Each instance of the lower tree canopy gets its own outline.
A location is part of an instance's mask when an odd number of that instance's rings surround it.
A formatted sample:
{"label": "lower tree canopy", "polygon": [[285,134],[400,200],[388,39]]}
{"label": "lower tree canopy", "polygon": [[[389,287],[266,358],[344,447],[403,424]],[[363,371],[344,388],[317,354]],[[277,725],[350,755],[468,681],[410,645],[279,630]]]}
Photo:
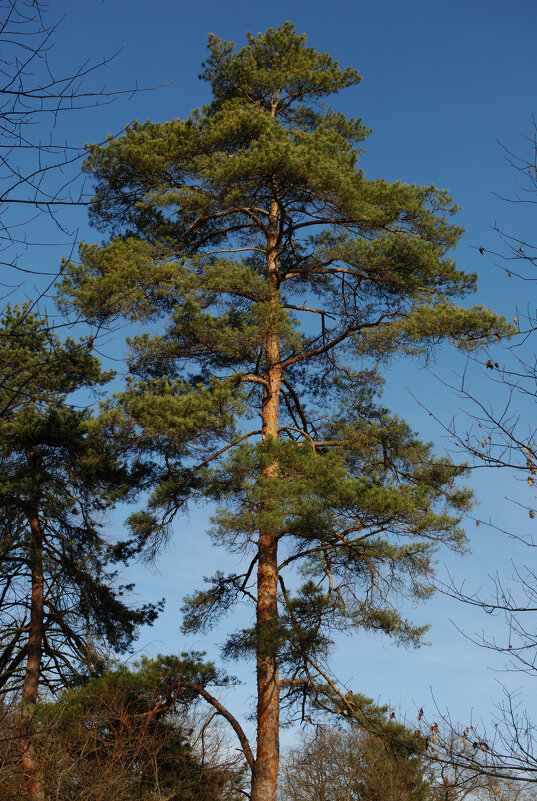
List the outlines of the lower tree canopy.
{"label": "lower tree canopy", "polygon": [[[90,680],[82,688],[63,691],[55,702],[41,704],[36,711],[36,749],[43,768],[45,797],[74,801],[152,801],[156,798],[172,801],[238,801],[242,798],[243,768],[236,751],[226,746],[209,715],[196,716],[192,694],[181,690],[178,678],[205,683],[221,681],[213,666],[203,661],[201,653],[179,657],[158,657],[154,660],[146,659],[130,668],[122,667]],[[4,801],[19,801],[25,795],[17,763],[18,755],[13,747],[20,735],[18,717],[6,713],[3,717],[0,741],[0,784]]]}

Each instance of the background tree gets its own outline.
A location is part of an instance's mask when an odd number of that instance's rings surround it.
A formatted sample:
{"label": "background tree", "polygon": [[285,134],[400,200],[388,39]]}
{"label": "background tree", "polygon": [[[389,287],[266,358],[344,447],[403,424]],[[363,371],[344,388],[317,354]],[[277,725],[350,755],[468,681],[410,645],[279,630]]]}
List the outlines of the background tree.
{"label": "background tree", "polygon": [[65,264],[64,304],[101,323],[121,317],[152,326],[131,339],[129,388],[103,416],[110,438],[128,436],[151,461],[156,486],[147,511],[130,519],[141,546],[155,543],[188,499],[216,500],[219,505],[212,532],[218,543],[247,558],[243,572],[216,575],[205,589],[186,600],[184,630],[203,630],[240,600],[253,604],[254,625],[231,635],[223,651],[229,656],[254,655],[257,675],[257,750],[252,766],[252,801],[271,801],[277,789],[280,705],[307,716],[309,703],[334,709],[361,716],[357,697],[339,686],[326,665],[334,631],[361,629],[383,631],[406,644],[419,644],[423,631],[397,611],[400,597],[425,598],[431,593],[431,554],[440,543],[461,550],[465,541],[456,516],[470,504],[470,493],[453,485],[463,469],[440,457],[376,401],[381,382],[372,365],[390,357],[426,352],[447,337],[464,349],[479,346],[509,331],[509,326],[481,307],[461,308],[453,300],[475,289],[475,277],[461,272],[447,254],[461,232],[448,221],[456,209],[446,192],[434,188],[367,180],[357,165],[367,128],[322,104],[325,97],[358,83],[359,75],[309,47],[289,23],[249,39],[241,51],[211,35],[202,77],[212,85],[213,103],[181,122],[133,124],[122,137],[90,150],[85,169],[96,181],[92,221],[113,236],[104,246],[83,245],[79,264]]}
{"label": "background tree", "polygon": [[[22,280],[26,272],[39,274],[42,270],[32,257],[33,264],[21,264],[23,253],[33,246],[42,243],[44,223],[46,219],[52,223],[56,232],[67,237],[67,244],[72,245],[75,232],[61,215],[61,208],[88,204],[78,167],[85,150],[80,144],[62,140],[59,122],[64,115],[105,104],[121,95],[140,91],[137,87],[116,91],[88,86],[87,81],[114,57],[96,62],[88,60],[66,72],[60,72],[55,66],[52,51],[56,33],[61,21],[52,19],[49,5],[39,0],[0,0],[0,41],[3,57],[0,85],[0,173],[3,183],[0,199],[0,224],[3,262],[12,281],[18,273]],[[36,217],[40,218],[40,242],[32,240]]]}
{"label": "background tree", "polygon": [[[488,588],[474,586],[468,581],[463,585],[452,577],[441,585],[442,591],[460,601],[483,611],[489,619],[499,617],[505,620],[505,630],[485,625],[481,633],[464,632],[470,642],[505,656],[505,670],[535,677],[537,666],[537,641],[533,620],[537,605],[537,577],[532,550],[536,544],[533,530],[536,512],[535,491],[537,468],[537,430],[533,423],[537,378],[534,339],[537,323],[535,312],[529,302],[517,307],[515,319],[519,334],[508,347],[497,347],[477,355],[471,355],[460,383],[450,386],[460,400],[465,417],[458,415],[449,425],[441,421],[459,450],[477,466],[512,472],[514,495],[517,482],[521,490],[515,497],[514,516],[510,515],[507,523],[500,524],[495,514],[483,513],[477,524],[499,532],[522,547],[508,568],[499,565]],[[520,786],[537,781],[537,757],[534,720],[521,691],[512,692],[506,686],[489,722],[472,727],[449,720],[442,726],[440,754],[448,762],[453,757],[468,777],[473,773],[503,790],[502,776],[509,785],[513,776],[521,780]],[[494,227],[501,243],[496,251],[479,248],[484,259],[495,259],[509,281],[522,280],[525,296],[535,279],[536,247],[523,230],[506,232],[498,223]],[[534,133],[526,138],[527,154],[519,155],[505,149],[508,164],[516,171],[516,194],[508,201],[531,208],[537,201],[537,129],[534,122]],[[475,389],[474,375],[479,372],[487,381],[486,395]],[[524,548],[530,548],[528,559],[524,558]]]}
{"label": "background tree", "polygon": [[435,783],[433,796],[436,801],[464,801],[469,798],[478,801],[532,801],[536,797],[534,783],[506,776],[500,777],[466,768],[456,764],[443,764],[433,763]]}
{"label": "background tree", "polygon": [[[54,19],[51,4],[37,0],[0,0],[0,48],[2,55],[0,78],[0,256],[2,279],[0,294],[0,309],[4,311],[7,298],[19,297],[30,298],[35,311],[46,304],[47,296],[58,275],[54,255],[47,264],[45,253],[69,254],[76,247],[78,224],[73,212],[77,207],[85,207],[89,199],[80,167],[85,150],[64,124],[74,114],[106,104],[121,96],[140,91],[138,87],[115,91],[94,85],[94,78],[115,56],[97,61],[89,59],[70,68],[59,68],[53,49],[61,20]],[[18,391],[14,381],[16,373],[13,365],[8,380],[14,390],[13,401],[17,403]],[[9,399],[4,387],[2,414]]]}
{"label": "background tree", "polygon": [[51,332],[47,323],[25,308],[8,308],[0,323],[0,370],[4,380],[0,389],[0,407],[5,406],[0,422],[0,693],[19,697],[26,733],[23,743],[23,769],[28,778],[29,798],[43,799],[42,780],[32,741],[33,718],[40,686],[52,691],[90,675],[99,667],[104,642],[120,652],[130,645],[138,624],[151,622],[157,614],[153,605],[131,610],[121,598],[127,588],[118,585],[110,564],[116,554],[101,532],[105,513],[132,488],[131,476],[121,460],[121,455],[93,432],[91,412],[66,399],[78,390],[103,385],[111,376],[101,371],[99,362],[85,342],[61,341]]}
{"label": "background tree", "polygon": [[423,742],[414,737],[399,724],[391,724],[385,719],[385,737],[375,736],[357,727],[346,730],[322,727],[312,736],[305,738],[300,746],[293,748],[283,760],[283,766],[280,793],[281,801],[431,801],[434,797],[434,778],[428,762],[422,759]]}

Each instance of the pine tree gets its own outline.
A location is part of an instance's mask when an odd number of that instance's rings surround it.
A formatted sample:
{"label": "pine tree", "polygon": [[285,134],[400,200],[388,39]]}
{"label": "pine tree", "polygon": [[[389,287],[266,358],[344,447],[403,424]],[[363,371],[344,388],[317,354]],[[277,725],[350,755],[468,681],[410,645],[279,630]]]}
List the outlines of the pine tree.
{"label": "pine tree", "polygon": [[[211,711],[201,714],[195,693],[178,687],[176,680],[178,674],[200,685],[212,684],[227,685],[230,680],[203,658],[203,654],[195,652],[178,656],[158,656],[153,659],[143,658],[129,667],[123,664],[90,679],[81,686],[61,690],[55,698],[37,704],[34,717],[37,739],[37,755],[43,770],[45,798],[66,801],[137,801],[239,801],[243,798],[244,770],[241,757],[224,736]],[[21,801],[25,795],[16,745],[20,737],[21,723],[15,712],[4,708],[0,733],[0,783],[3,801]]]}
{"label": "pine tree", "polygon": [[124,650],[133,639],[137,625],[155,619],[155,606],[131,610],[121,598],[125,588],[118,586],[111,564],[115,553],[101,532],[105,511],[132,489],[134,476],[122,462],[120,453],[98,436],[90,412],[67,399],[75,391],[101,385],[109,379],[86,342],[61,341],[47,321],[25,307],[8,308],[0,323],[0,408],[0,549],[0,695],[19,698],[25,731],[23,739],[23,770],[28,782],[28,797],[40,801],[44,795],[40,766],[34,755],[33,719],[40,688],[53,692],[59,687],[81,681],[99,669],[99,649],[105,642],[116,650]]}
{"label": "pine tree", "polygon": [[223,743],[220,749],[211,748],[211,724],[206,720],[197,725],[198,749],[192,748],[195,696],[178,688],[174,678],[179,674],[199,684],[227,682],[210,663],[204,662],[203,654],[195,653],[179,657],[159,656],[152,660],[145,658],[130,668],[123,666],[92,679],[83,687],[62,692],[56,702],[41,706],[38,712],[40,724],[47,733],[47,741],[44,745],[46,787],[51,796],[67,801],[149,801],[159,797],[171,801],[238,801],[242,797],[243,771],[236,752]]}
{"label": "pine tree", "polygon": [[462,550],[465,540],[457,518],[470,504],[470,492],[453,486],[463,469],[439,457],[378,400],[382,382],[375,367],[386,358],[424,354],[446,338],[462,348],[474,348],[509,331],[505,322],[481,307],[462,308],[454,301],[474,290],[477,278],[458,269],[448,254],[462,232],[449,220],[457,208],[443,189],[366,179],[358,165],[367,128],[324,105],[324,98],[359,83],[359,74],[310,48],[290,23],[256,36],[250,34],[241,50],[211,34],[201,77],[212,85],[213,102],[183,121],[133,123],[122,136],[90,149],[85,169],[97,182],[91,217],[97,227],[112,234],[107,244],[81,246],[79,264],[67,263],[59,297],[101,324],[119,317],[148,327],[131,339],[129,387],[104,416],[111,437],[128,436],[153,463],[155,489],[146,512],[131,517],[140,544],[154,543],[189,499],[218,502],[212,536],[225,547],[247,559],[243,573],[215,575],[208,587],[185,601],[185,631],[205,629],[239,600],[253,604],[255,620],[250,628],[232,634],[224,649],[227,656],[254,655],[257,675],[257,750],[252,766],[252,801],[270,801],[276,792],[280,708],[298,706],[304,716],[310,702],[360,716],[359,698],[343,691],[325,665],[335,630],[381,630],[404,643],[418,644],[424,631],[397,613],[397,596],[427,597],[431,592],[431,555],[439,544]]}

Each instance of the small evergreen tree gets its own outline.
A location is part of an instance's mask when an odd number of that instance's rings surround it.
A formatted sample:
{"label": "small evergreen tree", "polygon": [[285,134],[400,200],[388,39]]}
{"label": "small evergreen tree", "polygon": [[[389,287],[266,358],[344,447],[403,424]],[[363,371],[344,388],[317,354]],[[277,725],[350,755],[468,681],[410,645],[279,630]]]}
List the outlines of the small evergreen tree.
{"label": "small evergreen tree", "polygon": [[185,120],[131,125],[123,136],[91,148],[85,169],[97,182],[91,213],[96,226],[113,234],[107,244],[81,246],[79,264],[67,263],[60,297],[100,323],[119,317],[149,326],[132,339],[128,390],[104,415],[110,436],[128,436],[153,463],[155,489],[146,512],[130,519],[140,545],[154,543],[189,499],[215,500],[219,505],[211,535],[225,547],[248,558],[244,570],[228,575],[218,572],[205,589],[186,600],[184,630],[203,630],[240,600],[253,604],[253,626],[231,635],[224,649],[227,656],[254,655],[257,674],[257,751],[252,762],[252,801],[271,801],[276,793],[280,706],[327,705],[360,717],[359,699],[341,689],[325,664],[334,631],[364,629],[384,632],[403,643],[419,644],[423,632],[397,612],[397,596],[425,599],[431,592],[431,555],[439,544],[461,550],[465,540],[457,516],[469,506],[470,493],[453,485],[463,469],[440,457],[376,400],[382,383],[375,365],[388,358],[424,353],[446,338],[463,348],[476,347],[509,331],[507,324],[481,307],[462,308],[454,302],[475,289],[476,277],[459,270],[448,255],[461,233],[449,220],[456,209],[445,190],[367,179],[358,164],[367,130],[363,124],[323,105],[323,98],[360,82],[358,73],[315,51],[289,24],[252,36],[241,50],[211,34],[202,76],[211,85],[214,101]]}
{"label": "small evergreen tree", "polygon": [[[35,711],[36,749],[42,767],[45,798],[66,801],[147,801],[239,801],[245,776],[240,757],[221,735],[210,714],[200,717],[197,713],[196,696],[178,685],[176,676],[187,677],[198,685],[226,681],[211,664],[204,661],[201,653],[145,659],[129,668],[125,665],[88,680],[82,687],[62,690],[55,700],[38,704]],[[2,717],[0,741],[0,783],[3,801],[21,801],[25,794],[15,746],[20,735],[20,717],[6,710]]]}
{"label": "small evergreen tree", "polygon": [[0,324],[0,407],[6,401],[0,424],[0,694],[20,697],[25,733],[23,740],[23,769],[28,781],[28,796],[39,801],[44,798],[42,778],[33,743],[33,718],[40,686],[52,691],[90,675],[99,667],[99,648],[105,643],[120,651],[131,643],[138,624],[151,622],[157,613],[154,605],[131,610],[121,598],[124,588],[118,586],[110,563],[114,553],[101,531],[105,511],[130,491],[133,477],[122,462],[119,454],[93,431],[91,413],[66,399],[77,390],[103,384],[111,377],[102,371],[86,342],[60,341],[47,322],[26,308],[8,308]]}
{"label": "small evergreen tree", "polygon": [[[39,713],[40,724],[46,734],[43,744],[50,755],[45,764],[49,792],[65,801],[78,801],[83,798],[93,801],[149,801],[156,798],[165,798],[169,801],[240,801],[243,772],[235,750],[226,746],[210,752],[194,748],[191,743],[195,695],[181,688],[178,676],[201,685],[225,682],[213,665],[203,661],[203,654],[196,653],[173,657],[145,658],[132,668],[122,667],[90,680],[83,688],[63,692],[57,701],[41,709]],[[50,751],[51,740],[54,744],[54,756]]]}

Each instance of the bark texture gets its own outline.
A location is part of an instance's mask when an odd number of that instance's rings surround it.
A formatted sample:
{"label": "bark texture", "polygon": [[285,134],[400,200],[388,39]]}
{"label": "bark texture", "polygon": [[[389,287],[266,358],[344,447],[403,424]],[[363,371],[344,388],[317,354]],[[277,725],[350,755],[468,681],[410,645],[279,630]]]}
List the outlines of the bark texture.
{"label": "bark texture", "polygon": [[44,791],[41,767],[36,754],[35,741],[35,708],[37,703],[39,680],[41,668],[44,627],[44,589],[43,566],[43,535],[36,510],[32,509],[28,514],[28,521],[30,529],[31,575],[31,603],[26,672],[22,692],[21,714],[23,723],[22,766],[27,783],[28,798],[32,801],[44,801]]}
{"label": "bark texture", "polygon": [[[277,557],[278,531],[272,526],[268,525],[259,531],[256,626],[257,636],[257,753],[253,771],[251,801],[272,801],[276,796],[279,761],[279,687],[278,664],[278,609],[277,600],[278,580]],[[262,439],[266,441],[270,439],[277,440],[279,432],[278,414],[281,379],[279,334],[278,327],[279,298],[277,249],[278,245],[278,203],[272,200],[267,243],[267,275],[271,293],[269,316],[270,323],[266,341],[266,380],[262,409]],[[278,460],[274,459],[263,469],[263,478],[268,481],[278,476]],[[268,520],[274,510],[275,501],[269,497],[266,501],[265,513]]]}

